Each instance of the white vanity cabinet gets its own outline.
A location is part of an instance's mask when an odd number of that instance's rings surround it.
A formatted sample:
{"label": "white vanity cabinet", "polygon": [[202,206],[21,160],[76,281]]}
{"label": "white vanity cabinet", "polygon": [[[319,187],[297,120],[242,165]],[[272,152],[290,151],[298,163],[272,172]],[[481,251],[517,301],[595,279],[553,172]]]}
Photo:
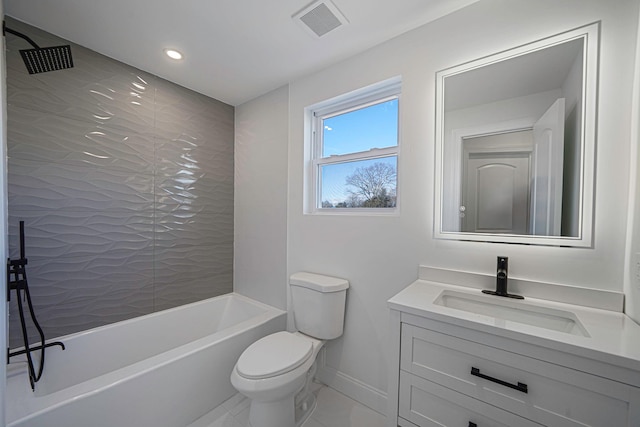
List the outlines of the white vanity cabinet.
{"label": "white vanity cabinet", "polygon": [[501,333],[501,328],[474,327],[473,322],[457,322],[455,314],[450,318],[437,314],[432,316],[427,307],[423,317],[415,308],[403,312],[401,304],[390,304],[393,347],[391,362],[393,366],[390,373],[388,426],[509,427],[549,426],[554,427],[640,427],[640,388],[637,371],[612,363],[615,359],[603,354],[601,360],[583,357],[582,353],[592,354],[587,348],[583,352],[576,346],[572,352],[532,344],[526,334]]}

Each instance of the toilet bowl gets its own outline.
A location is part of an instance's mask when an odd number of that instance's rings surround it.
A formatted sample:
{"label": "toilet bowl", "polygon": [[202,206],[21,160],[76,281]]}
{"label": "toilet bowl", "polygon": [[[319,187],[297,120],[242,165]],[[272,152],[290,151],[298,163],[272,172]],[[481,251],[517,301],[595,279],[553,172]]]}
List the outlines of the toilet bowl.
{"label": "toilet bowl", "polygon": [[231,382],[236,389],[251,400],[249,420],[251,427],[296,427],[301,425],[311,413],[315,404],[315,397],[309,390],[309,385],[316,371],[316,357],[326,341],[341,336],[343,331],[344,313],[346,290],[350,284],[346,280],[310,273],[302,272],[293,274],[290,279],[293,311],[297,332],[278,332],[260,339],[249,346],[239,358],[231,374]]}
{"label": "toilet bowl", "polygon": [[231,375],[231,382],[240,393],[251,399],[250,422],[252,427],[284,427],[302,424],[313,409],[315,402],[315,396],[308,392],[308,383],[312,379],[310,374],[318,353],[325,342],[299,333],[279,332],[256,341],[241,355]]}

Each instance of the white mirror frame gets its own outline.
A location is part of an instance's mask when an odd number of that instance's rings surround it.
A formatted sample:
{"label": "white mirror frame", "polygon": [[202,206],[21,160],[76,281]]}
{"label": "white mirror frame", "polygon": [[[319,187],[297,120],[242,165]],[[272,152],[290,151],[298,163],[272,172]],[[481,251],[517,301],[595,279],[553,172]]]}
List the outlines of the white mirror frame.
{"label": "white mirror frame", "polygon": [[[434,238],[439,239],[508,243],[577,247],[592,247],[593,237],[593,218],[594,206],[597,102],[599,39],[599,22],[589,25],[531,43],[453,67],[436,73],[436,111],[434,221]],[[580,211],[578,236],[550,236],[480,233],[466,232],[451,232],[443,230],[443,213],[444,209],[443,196],[445,181],[443,177],[445,130],[444,121],[445,117],[444,96],[446,78],[455,75],[537,51],[579,38],[584,38],[583,54],[583,107],[581,112],[582,128],[580,182]]]}

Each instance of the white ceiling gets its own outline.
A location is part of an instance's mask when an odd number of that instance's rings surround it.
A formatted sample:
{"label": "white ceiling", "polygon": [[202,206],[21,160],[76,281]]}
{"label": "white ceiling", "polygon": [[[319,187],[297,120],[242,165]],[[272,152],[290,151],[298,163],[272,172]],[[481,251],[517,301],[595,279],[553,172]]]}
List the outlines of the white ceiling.
{"label": "white ceiling", "polygon": [[[485,58],[475,62],[471,65],[463,65],[459,73],[445,78],[445,110],[450,111],[559,89],[563,87],[575,61],[582,61],[582,53],[584,46],[584,39],[579,38],[516,56],[509,56],[497,62],[495,58]],[[485,62],[484,66],[479,66],[478,62]]]}
{"label": "white ceiling", "polygon": [[[239,105],[264,93],[372,47],[405,32],[473,3],[479,0],[332,0],[350,22],[319,38],[311,35],[290,17],[310,4],[310,0],[16,0],[3,0],[6,14],[100,53],[232,105]],[[177,63],[164,56],[163,48],[173,47],[183,52],[185,59]]]}

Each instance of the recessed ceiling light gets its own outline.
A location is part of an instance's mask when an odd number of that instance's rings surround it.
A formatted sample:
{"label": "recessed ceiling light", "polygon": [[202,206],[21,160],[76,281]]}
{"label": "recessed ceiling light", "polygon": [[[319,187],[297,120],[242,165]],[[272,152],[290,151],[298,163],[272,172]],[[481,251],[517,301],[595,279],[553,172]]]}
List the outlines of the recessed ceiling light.
{"label": "recessed ceiling light", "polygon": [[184,58],[183,57],[182,53],[174,49],[170,49],[166,48],[168,49],[164,49],[165,54],[172,59],[176,60],[180,60]]}

